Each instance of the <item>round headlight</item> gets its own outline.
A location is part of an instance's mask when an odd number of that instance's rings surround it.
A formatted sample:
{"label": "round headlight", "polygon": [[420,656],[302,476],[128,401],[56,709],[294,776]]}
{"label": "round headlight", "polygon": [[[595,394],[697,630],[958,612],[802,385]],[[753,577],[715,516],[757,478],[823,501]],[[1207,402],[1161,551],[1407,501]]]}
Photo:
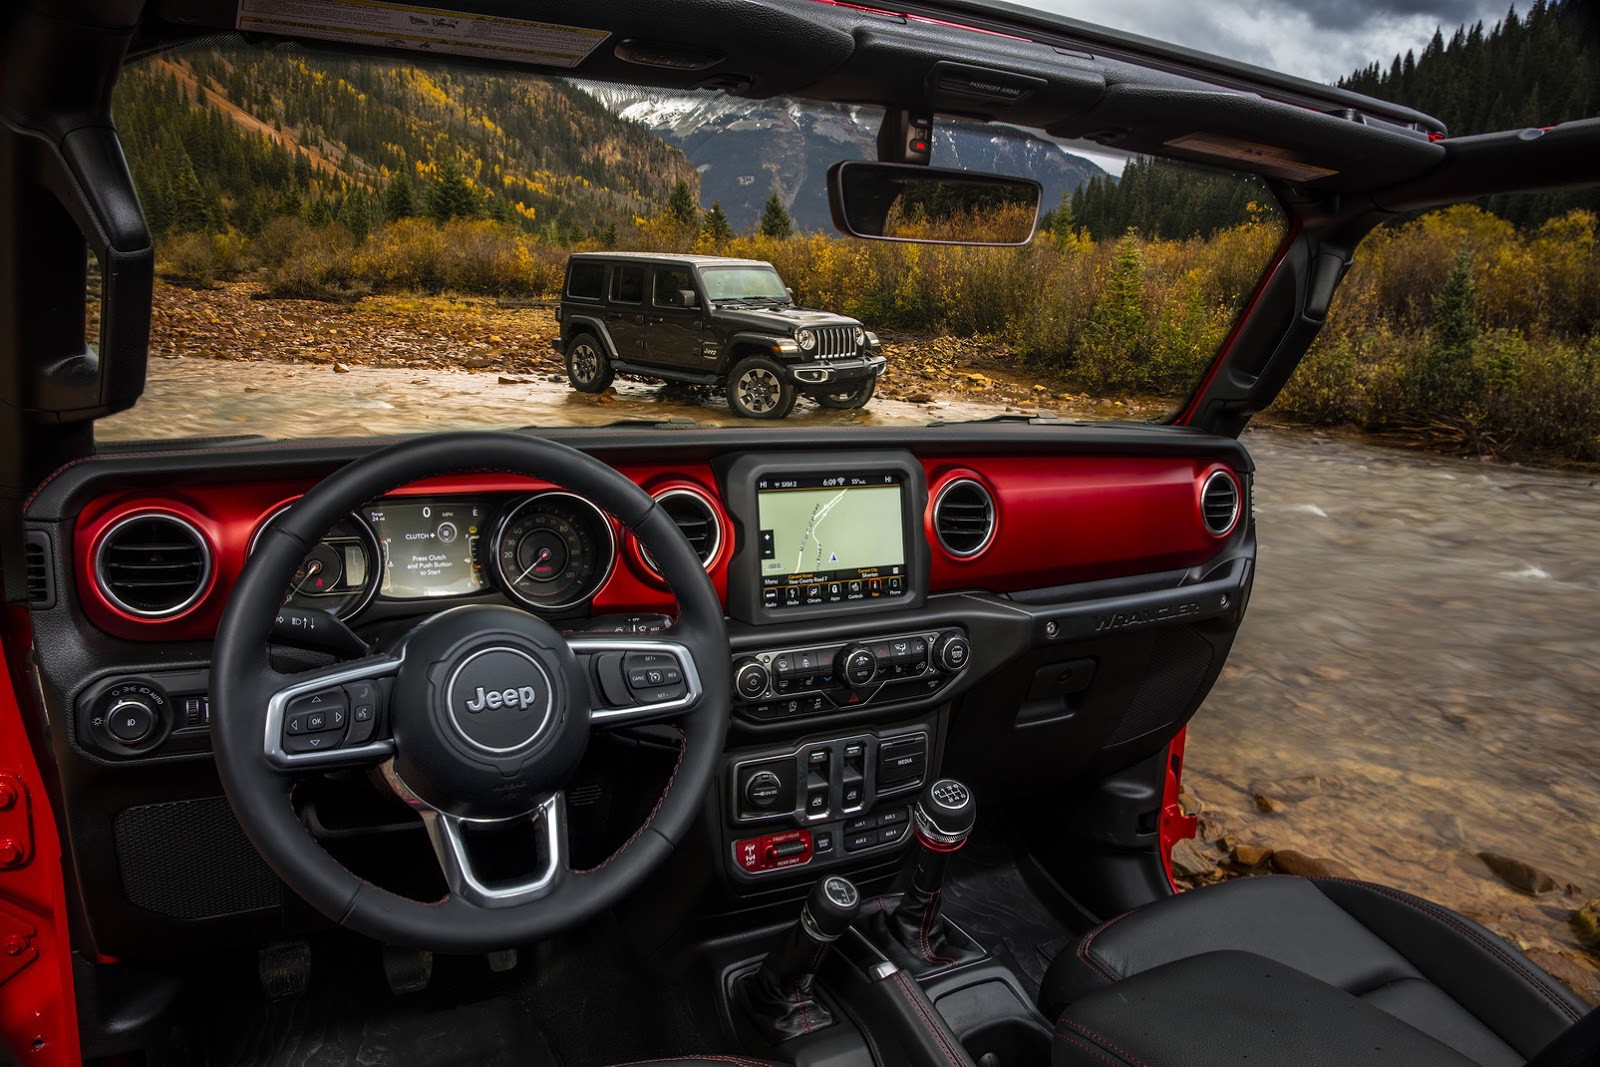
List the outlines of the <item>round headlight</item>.
{"label": "round headlight", "polygon": [[858,325],[854,330],[854,344],[858,347],[864,344],[866,339],[866,332],[863,327]]}
{"label": "round headlight", "polygon": [[810,351],[816,347],[816,335],[812,330],[806,329],[802,329],[797,332],[795,336],[796,341],[802,350]]}

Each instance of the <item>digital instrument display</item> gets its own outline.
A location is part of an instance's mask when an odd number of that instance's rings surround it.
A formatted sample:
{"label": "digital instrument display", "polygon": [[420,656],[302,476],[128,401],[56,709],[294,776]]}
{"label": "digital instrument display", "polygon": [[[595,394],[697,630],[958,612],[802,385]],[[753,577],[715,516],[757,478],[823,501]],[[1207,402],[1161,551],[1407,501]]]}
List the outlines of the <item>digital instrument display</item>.
{"label": "digital instrument display", "polygon": [[761,594],[763,606],[771,609],[884,600],[906,595],[908,589],[903,474],[899,472],[784,475],[763,473],[756,481]]}
{"label": "digital instrument display", "polygon": [[367,509],[366,515],[379,542],[384,562],[381,593],[385,598],[412,599],[470,594],[483,590],[485,583],[477,555],[482,510],[480,504],[431,501],[412,503],[386,501]]}

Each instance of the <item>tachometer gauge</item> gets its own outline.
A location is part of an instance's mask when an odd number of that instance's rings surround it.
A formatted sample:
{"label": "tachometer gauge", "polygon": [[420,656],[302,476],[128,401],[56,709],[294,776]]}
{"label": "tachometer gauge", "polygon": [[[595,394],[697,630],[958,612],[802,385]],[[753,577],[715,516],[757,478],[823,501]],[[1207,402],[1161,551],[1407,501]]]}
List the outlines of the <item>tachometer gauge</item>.
{"label": "tachometer gauge", "polygon": [[[380,556],[375,537],[369,527],[358,517],[352,516],[339,522],[309,551],[286,588],[283,600],[285,606],[324,610],[341,619],[348,619],[366,607],[376,593],[380,577]],[[287,509],[281,508],[266,520],[252,537],[250,547],[252,553],[263,532]]]}
{"label": "tachometer gauge", "polygon": [[527,498],[506,512],[496,529],[492,544],[492,558],[499,585],[509,596],[532,608],[551,610],[572,606],[594,595],[610,573],[615,559],[615,539],[611,523],[597,507],[581,497],[561,492],[547,492]]}

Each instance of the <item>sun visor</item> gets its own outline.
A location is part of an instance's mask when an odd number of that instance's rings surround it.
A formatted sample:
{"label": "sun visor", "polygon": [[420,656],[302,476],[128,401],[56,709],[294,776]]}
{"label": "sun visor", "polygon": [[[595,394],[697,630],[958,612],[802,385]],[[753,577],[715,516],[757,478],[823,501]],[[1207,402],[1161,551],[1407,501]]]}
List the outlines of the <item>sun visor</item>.
{"label": "sun visor", "polygon": [[1370,189],[1407,181],[1432,169],[1444,158],[1444,149],[1421,132],[1303,108],[1240,92],[1125,83],[1110,85],[1098,105],[1086,114],[1051,126],[1051,134],[1088,139],[1123,151],[1184,159],[1331,191]]}

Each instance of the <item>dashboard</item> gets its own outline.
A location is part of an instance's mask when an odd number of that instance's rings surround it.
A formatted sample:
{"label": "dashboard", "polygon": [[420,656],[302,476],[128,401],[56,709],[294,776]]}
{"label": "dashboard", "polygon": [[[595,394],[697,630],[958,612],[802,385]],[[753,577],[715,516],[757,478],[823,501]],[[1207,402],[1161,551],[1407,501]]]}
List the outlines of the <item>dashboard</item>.
{"label": "dashboard", "polygon": [[[733,671],[731,723],[701,839],[686,854],[719,872],[727,909],[748,895],[784,892],[834,865],[860,876],[891,867],[906,844],[905,805],[931,774],[956,773],[991,797],[1105,773],[1152,756],[1184,724],[1220,669],[1248,596],[1255,546],[1248,518],[1250,460],[1237,441],[1154,427],[976,426],[934,429],[553,431],[548,435],[598,456],[659,503],[695,550],[726,611]],[[223,934],[243,941],[282,927],[280,888],[235,824],[210,760],[210,646],[230,594],[261,535],[325,475],[384,442],[200,443],[186,451],[112,452],[66,468],[44,484],[26,508],[31,568],[44,579],[30,601],[37,671],[86,904],[103,951],[124,956],[204,949]],[[466,604],[506,604],[537,614],[568,634],[669,628],[677,602],[649,555],[625,526],[584,498],[541,479],[483,470],[442,475],[391,488],[337,521],[310,550],[283,595],[286,606],[325,611],[373,643],[434,612]],[[618,739],[574,796],[570,816],[603,860],[606,841],[638,828],[617,799],[672,768],[672,737]],[[297,803],[328,849],[372,850],[379,878],[396,873],[362,835],[418,844],[361,782],[330,776],[301,790]],[[599,708],[625,702],[657,664],[605,664],[594,656],[591,684]],[[327,664],[327,653],[287,644],[273,651],[279,671]],[[350,731],[368,728],[352,694]]]}

